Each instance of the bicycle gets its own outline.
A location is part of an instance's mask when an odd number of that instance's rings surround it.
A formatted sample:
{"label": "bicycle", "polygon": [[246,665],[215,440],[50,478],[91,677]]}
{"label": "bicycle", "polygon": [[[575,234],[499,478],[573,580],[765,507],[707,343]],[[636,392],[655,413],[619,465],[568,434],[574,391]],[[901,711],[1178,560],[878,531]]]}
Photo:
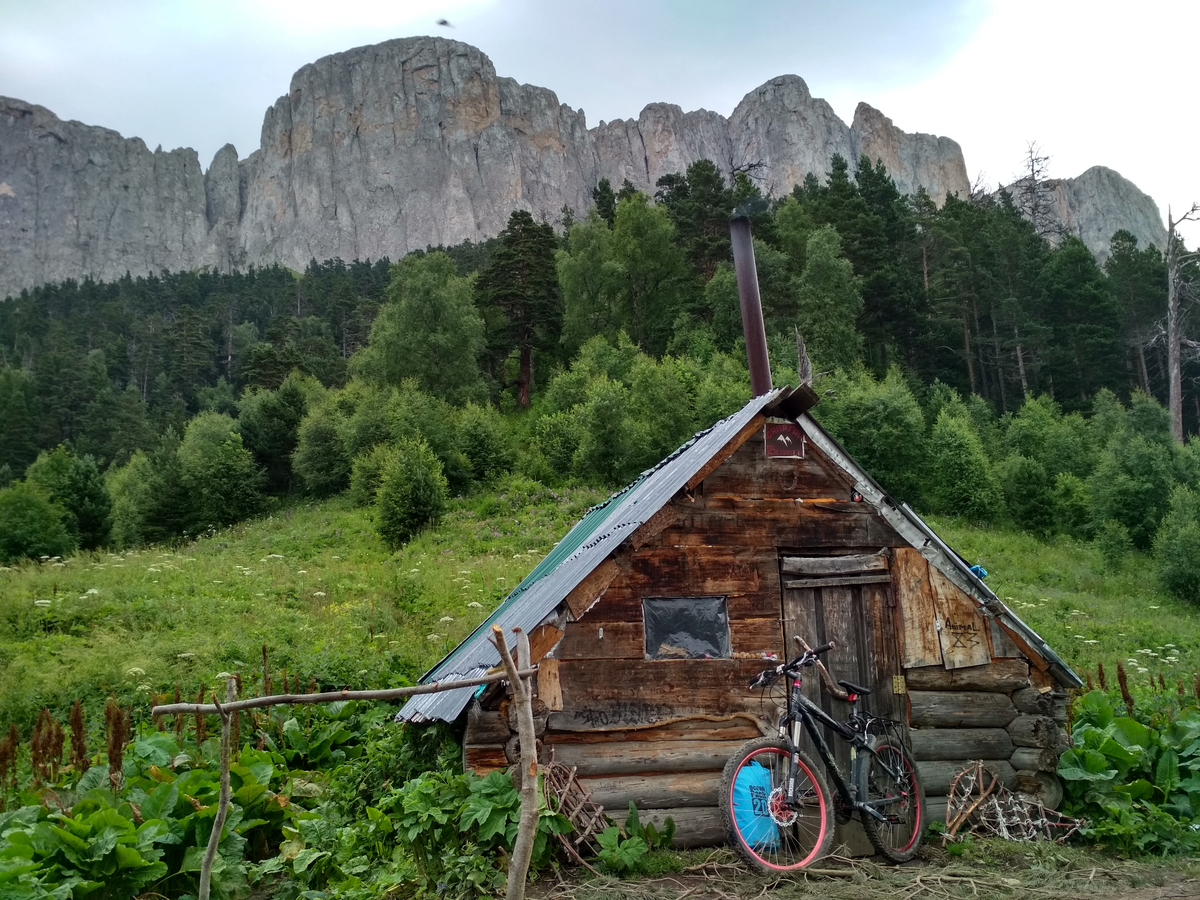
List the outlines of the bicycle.
{"label": "bicycle", "polygon": [[[911,756],[905,747],[901,723],[868,714],[860,708],[861,699],[872,691],[847,681],[839,681],[839,692],[818,656],[836,648],[833,641],[814,649],[795,638],[802,651],[795,659],[762,671],[749,687],[767,692],[781,677],[788,679],[785,710],[779,715],[779,737],[757,739],[741,746],[724,767],[721,795],[722,819],[730,840],[750,863],[769,872],[802,869],[827,853],[833,834],[833,819],[845,822],[856,812],[875,851],[897,864],[914,858],[921,841],[924,822],[924,795]],[[833,696],[851,703],[851,715],[841,723],[826,713],[802,692],[802,669],[817,666],[824,686]],[[851,769],[849,781],[842,773],[817,726],[818,721],[850,745]],[[819,770],[799,747],[802,727],[810,736],[836,788],[836,800]]]}

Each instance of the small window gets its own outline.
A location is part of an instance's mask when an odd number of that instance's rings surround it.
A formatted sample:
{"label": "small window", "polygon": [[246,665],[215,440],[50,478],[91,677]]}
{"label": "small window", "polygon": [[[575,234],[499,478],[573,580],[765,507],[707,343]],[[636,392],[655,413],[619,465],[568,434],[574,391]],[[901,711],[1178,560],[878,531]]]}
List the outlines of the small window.
{"label": "small window", "polygon": [[731,651],[726,596],[714,597],[644,598],[643,605],[646,658],[652,660],[731,658]]}

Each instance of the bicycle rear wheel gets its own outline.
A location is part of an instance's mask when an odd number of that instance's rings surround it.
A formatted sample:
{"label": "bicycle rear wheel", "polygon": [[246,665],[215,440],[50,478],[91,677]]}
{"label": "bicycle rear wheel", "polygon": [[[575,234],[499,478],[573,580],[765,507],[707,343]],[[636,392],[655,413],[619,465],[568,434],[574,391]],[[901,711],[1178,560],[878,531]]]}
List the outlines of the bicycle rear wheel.
{"label": "bicycle rear wheel", "polygon": [[789,777],[792,773],[791,756],[784,742],[767,738],[746,743],[730,759],[724,768],[721,795],[722,817],[728,839],[751,864],[765,871],[779,871],[803,868],[825,854],[833,837],[833,818],[829,791],[823,779],[807,757],[801,754],[795,770],[796,786],[794,805],[787,802]]}
{"label": "bicycle rear wheel", "polygon": [[874,753],[867,757],[867,796],[863,799],[884,816],[887,821],[882,822],[865,812],[860,812],[860,817],[867,836],[877,852],[893,862],[904,862],[914,857],[921,843],[924,821],[925,797],[912,760],[904,746],[893,738],[878,738],[872,745]]}

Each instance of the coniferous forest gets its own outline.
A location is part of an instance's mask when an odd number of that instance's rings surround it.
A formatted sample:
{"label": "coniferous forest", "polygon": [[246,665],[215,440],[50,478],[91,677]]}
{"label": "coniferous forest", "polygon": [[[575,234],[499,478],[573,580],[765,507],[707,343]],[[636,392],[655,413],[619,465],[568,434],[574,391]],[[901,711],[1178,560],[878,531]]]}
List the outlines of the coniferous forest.
{"label": "coniferous forest", "polygon": [[[0,304],[0,536],[0,560],[178,541],[270,510],[290,496],[350,492],[357,503],[376,506],[380,533],[401,544],[453,497],[514,471],[547,484],[618,485],[654,463],[697,430],[738,408],[750,396],[727,222],[734,207],[750,211],[775,384],[795,383],[797,328],[808,345],[822,402],[815,412],[891,493],[922,510],[1014,525],[1041,536],[1060,531],[1159,552],[1164,579],[1180,594],[1200,597],[1200,581],[1187,562],[1200,552],[1200,451],[1173,441],[1167,412],[1166,269],[1161,251],[1118,231],[1104,262],[1009,195],[949,198],[940,209],[923,193],[902,197],[881,163],[837,159],[827,179],[811,176],[782,200],[762,197],[750,172],[727,178],[708,160],[661,179],[654,197],[601,181],[585,215],[566,209],[554,224],[515,210],[502,234],[484,243],[427,249],[398,261],[312,261],[303,274],[276,267],[223,274],[205,271],[42,286]],[[1184,363],[1184,421],[1192,433],[1200,420],[1199,365]]]}

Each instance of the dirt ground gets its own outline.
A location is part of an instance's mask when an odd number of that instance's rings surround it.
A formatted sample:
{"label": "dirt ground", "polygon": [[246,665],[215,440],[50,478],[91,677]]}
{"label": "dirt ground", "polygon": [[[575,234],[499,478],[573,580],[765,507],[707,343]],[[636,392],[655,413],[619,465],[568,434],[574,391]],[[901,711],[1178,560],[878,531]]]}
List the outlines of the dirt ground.
{"label": "dirt ground", "polygon": [[821,898],[825,900],[945,900],[1003,898],[1070,900],[1077,898],[1121,898],[1127,900],[1200,900],[1200,859],[1124,861],[1092,851],[1049,844],[1014,844],[991,840],[973,842],[951,856],[935,843],[923,848],[917,860],[902,866],[884,865],[873,859],[827,858],[802,873],[781,877],[762,875],[745,866],[729,849],[666,855],[648,861],[648,869],[660,868],[659,873],[626,880],[597,876],[582,869],[550,874],[531,887],[530,897],[570,900],[728,900]]}

